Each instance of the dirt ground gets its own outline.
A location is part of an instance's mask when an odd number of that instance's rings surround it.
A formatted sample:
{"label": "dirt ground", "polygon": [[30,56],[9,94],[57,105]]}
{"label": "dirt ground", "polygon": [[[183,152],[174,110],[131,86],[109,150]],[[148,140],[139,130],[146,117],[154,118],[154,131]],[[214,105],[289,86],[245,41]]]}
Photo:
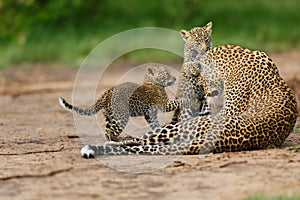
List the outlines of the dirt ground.
{"label": "dirt ground", "polygon": [[[244,199],[250,196],[262,194],[269,196],[280,194],[291,195],[300,193],[300,142],[300,123],[299,118],[295,129],[281,148],[272,148],[264,150],[191,156],[161,157],[106,157],[98,159],[83,159],[80,155],[80,150],[85,139],[96,140],[99,135],[82,135],[80,131],[76,130],[72,114],[62,109],[58,103],[58,97],[63,96],[70,101],[77,69],[40,64],[36,64],[32,67],[25,67],[17,66],[11,69],[0,71],[0,199],[149,199]],[[295,51],[281,54],[270,54],[271,58],[276,62],[283,77],[294,91],[300,105],[300,52]],[[101,80],[100,85],[106,88],[114,84],[120,77],[121,71],[127,71],[135,64],[129,63],[118,63],[111,67]],[[181,63],[167,63],[178,69]],[[130,76],[135,81],[138,77],[130,72]]]}

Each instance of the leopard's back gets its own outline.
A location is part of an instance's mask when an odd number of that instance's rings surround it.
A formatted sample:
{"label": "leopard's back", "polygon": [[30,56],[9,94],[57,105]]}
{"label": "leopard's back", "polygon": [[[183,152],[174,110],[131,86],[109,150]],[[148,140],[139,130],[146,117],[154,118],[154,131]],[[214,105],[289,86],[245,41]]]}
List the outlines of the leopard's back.
{"label": "leopard's back", "polygon": [[225,109],[230,114],[238,115],[246,111],[252,112],[253,111],[257,112],[260,110],[265,110],[273,107],[277,108],[278,112],[285,110],[290,110],[296,114],[296,101],[292,91],[280,75],[277,67],[273,61],[267,55],[267,54],[261,51],[250,50],[239,46],[230,45],[226,45],[213,48],[209,51],[210,57],[218,68],[219,74],[221,74],[220,78],[225,82],[226,92],[226,98]]}
{"label": "leopard's back", "polygon": [[225,103],[223,112],[228,119],[224,120],[233,123],[241,123],[237,130],[233,127],[223,129],[232,132],[240,131],[235,135],[239,135],[241,141],[245,141],[244,145],[235,144],[227,145],[218,143],[219,147],[215,151],[246,149],[255,149],[266,148],[269,146],[280,146],[292,131],[297,117],[297,104],[293,93],[286,83],[281,77],[275,64],[264,52],[251,50],[238,46],[226,45],[213,48],[209,53],[211,58],[214,62],[218,69],[219,73],[225,84]]}

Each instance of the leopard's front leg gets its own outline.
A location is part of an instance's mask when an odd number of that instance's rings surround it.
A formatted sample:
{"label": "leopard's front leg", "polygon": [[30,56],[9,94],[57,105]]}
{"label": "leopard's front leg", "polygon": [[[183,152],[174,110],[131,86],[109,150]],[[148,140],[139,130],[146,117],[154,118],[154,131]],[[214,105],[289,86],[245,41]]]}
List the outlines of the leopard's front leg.
{"label": "leopard's front leg", "polygon": [[160,127],[160,125],[159,121],[157,117],[158,111],[156,107],[154,107],[150,108],[145,114],[144,112],[144,117],[145,119],[148,123],[151,129],[153,130]]}

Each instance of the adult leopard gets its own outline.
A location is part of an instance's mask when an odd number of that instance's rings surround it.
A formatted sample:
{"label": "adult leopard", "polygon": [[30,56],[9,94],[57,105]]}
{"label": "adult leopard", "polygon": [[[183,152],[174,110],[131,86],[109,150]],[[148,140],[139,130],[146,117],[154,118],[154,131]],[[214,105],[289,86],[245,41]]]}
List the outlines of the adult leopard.
{"label": "adult leopard", "polygon": [[206,26],[193,28],[189,31],[181,30],[181,35],[185,41],[184,54],[185,57],[189,56],[193,58],[190,62],[198,69],[200,74],[199,81],[203,86],[205,94],[214,96],[220,94],[224,88],[224,105],[221,111],[214,116],[211,115],[193,118],[193,119],[175,124],[170,124],[150,132],[139,138],[122,142],[102,146],[92,145],[86,145],[80,150],[83,157],[94,157],[99,155],[140,154],[160,155],[175,154],[196,154],[208,152],[216,152],[250,150],[266,148],[270,146],[280,146],[285,140],[293,129],[297,116],[297,107],[295,98],[292,92],[285,82],[280,76],[277,67],[273,62],[264,52],[258,51],[254,51],[238,46],[228,45],[213,47],[211,45],[210,39],[212,27],[212,23],[208,23]]}

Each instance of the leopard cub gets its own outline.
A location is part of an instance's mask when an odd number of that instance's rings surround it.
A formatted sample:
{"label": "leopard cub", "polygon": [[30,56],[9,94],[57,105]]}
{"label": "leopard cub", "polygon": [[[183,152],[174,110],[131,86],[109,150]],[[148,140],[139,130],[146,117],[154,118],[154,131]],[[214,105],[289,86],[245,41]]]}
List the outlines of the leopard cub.
{"label": "leopard cub", "polygon": [[122,140],[119,136],[122,132],[129,121],[129,117],[143,116],[153,130],[161,126],[160,125],[157,116],[159,110],[163,112],[169,112],[178,109],[180,105],[179,101],[169,99],[164,87],[171,86],[175,83],[176,79],[165,66],[149,66],[144,78],[144,83],[141,85],[131,82],[126,82],[119,85],[115,86],[104,92],[94,105],[87,108],[80,108],[70,104],[60,96],[59,101],[60,105],[68,110],[78,113],[78,114],[88,116],[94,115],[101,110],[106,120],[106,132],[105,134],[108,141],[118,141]]}

